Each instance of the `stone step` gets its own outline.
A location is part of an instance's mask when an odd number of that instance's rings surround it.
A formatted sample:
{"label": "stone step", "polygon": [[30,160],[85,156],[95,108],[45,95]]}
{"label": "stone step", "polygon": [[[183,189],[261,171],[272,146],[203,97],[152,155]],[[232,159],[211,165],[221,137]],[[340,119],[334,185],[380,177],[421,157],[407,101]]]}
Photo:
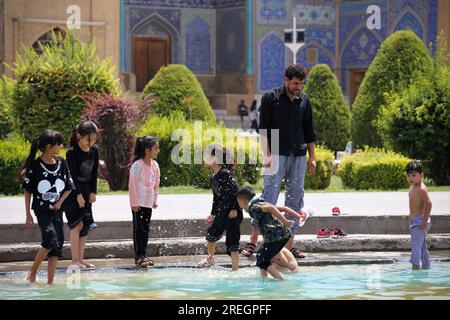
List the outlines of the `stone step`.
{"label": "stone step", "polygon": [[[396,235],[374,235],[357,234],[335,239],[328,238],[319,239],[311,235],[301,235],[296,237],[295,246],[306,253],[317,252],[349,252],[372,251],[407,251],[411,250],[410,234]],[[147,253],[152,257],[156,256],[203,255],[207,253],[206,246],[206,241],[204,237],[194,238],[175,238],[149,239]],[[122,239],[113,241],[88,241],[86,245],[85,259],[103,258],[133,258],[133,241],[128,239]],[[28,244],[21,243],[5,245],[0,245],[0,262],[19,261],[32,261],[40,247],[40,242]],[[433,235],[428,236],[427,244],[429,250],[450,250],[450,234]],[[216,254],[226,254],[225,238],[223,238],[217,242]],[[63,259],[69,259],[71,254],[69,243],[65,242],[63,250]],[[250,240],[249,236],[241,236],[241,248]],[[254,255],[250,258],[255,259]]]}
{"label": "stone step", "polygon": [[[347,234],[384,234],[388,235],[409,234],[409,226],[407,216],[312,216],[298,232],[302,235],[311,235],[315,236],[317,230],[321,228],[326,228],[330,229],[334,227],[342,228]],[[207,226],[204,219],[156,220],[151,221],[149,236],[155,238],[194,237],[205,237]],[[97,222],[98,228],[89,233],[89,240],[104,240],[127,239],[132,237],[132,221],[106,221],[104,222]],[[41,236],[40,229],[36,226],[31,230],[26,230],[24,224],[0,224],[0,244],[41,242]],[[430,230],[430,234],[448,233],[450,229],[450,216],[446,215],[435,215],[432,219],[433,224]],[[245,217],[241,225],[241,235],[251,235],[250,219]],[[66,223],[64,225],[65,239],[69,239],[69,229]]]}

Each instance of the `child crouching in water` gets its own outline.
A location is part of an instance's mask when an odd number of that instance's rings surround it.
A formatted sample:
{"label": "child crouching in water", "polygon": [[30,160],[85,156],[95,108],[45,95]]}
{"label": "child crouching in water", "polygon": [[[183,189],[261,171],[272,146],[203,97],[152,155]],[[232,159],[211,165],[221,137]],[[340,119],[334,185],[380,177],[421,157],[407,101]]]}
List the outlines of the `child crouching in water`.
{"label": "child crouching in water", "polygon": [[422,269],[430,269],[430,264],[429,253],[426,244],[426,237],[431,225],[430,218],[432,203],[426,186],[422,180],[424,176],[422,165],[420,161],[415,160],[408,163],[406,167],[407,180],[411,187],[409,191],[409,218],[411,237],[411,257],[410,261],[412,265],[412,269],[416,270],[420,269],[420,262],[422,262]]}
{"label": "child crouching in water", "polygon": [[158,207],[157,200],[160,181],[160,171],[158,163],[155,160],[159,153],[159,144],[156,138],[152,136],[146,136],[142,137],[138,137],[135,143],[129,181],[129,196],[133,219],[133,237],[135,264],[142,267],[153,266],[154,262],[148,258],[146,250],[148,245],[149,229],[152,211]]}
{"label": "child crouching in water", "polygon": [[[62,251],[64,240],[62,212],[61,207],[64,201],[74,187],[70,173],[65,160],[57,156],[63,146],[63,138],[60,132],[52,130],[45,130],[37,139],[33,141],[30,150],[29,155],[24,164],[17,174],[18,181],[23,181],[23,189],[25,193],[26,227],[30,230],[34,222],[30,210],[31,194],[33,198],[31,207],[35,214],[41,231],[42,237],[41,247],[36,255],[34,262],[27,276],[27,281],[33,284],[36,280],[37,271],[41,263],[48,257],[47,278],[48,285],[53,283],[58,258],[62,258]],[[36,159],[36,154],[38,150],[42,152],[42,155]]]}
{"label": "child crouching in water", "polygon": [[283,278],[276,266],[288,267],[292,272],[297,272],[298,266],[296,262],[289,250],[284,247],[291,237],[292,234],[290,229],[294,222],[285,218],[280,212],[284,212],[298,219],[302,218],[296,211],[284,206],[275,206],[264,201],[263,197],[256,197],[255,193],[251,187],[242,187],[237,194],[237,199],[240,207],[248,212],[251,217],[256,220],[259,229],[264,238],[264,243],[258,251],[256,264],[260,269],[262,277],[267,277],[267,272],[277,279],[282,280]]}
{"label": "child crouching in water", "polygon": [[242,211],[237,202],[236,196],[238,189],[238,184],[232,172],[232,168],[234,163],[231,151],[216,144],[206,146],[203,158],[206,165],[211,167],[213,174],[211,181],[211,185],[213,193],[213,201],[211,213],[207,218],[207,222],[212,224],[207,231],[207,237],[206,235],[208,256],[203,260],[198,263],[198,267],[210,266],[214,264],[214,258],[216,243],[222,236],[223,233],[226,229],[226,241],[227,253],[231,256],[232,264],[232,270],[235,271],[239,269],[239,253],[240,227],[243,217]]}

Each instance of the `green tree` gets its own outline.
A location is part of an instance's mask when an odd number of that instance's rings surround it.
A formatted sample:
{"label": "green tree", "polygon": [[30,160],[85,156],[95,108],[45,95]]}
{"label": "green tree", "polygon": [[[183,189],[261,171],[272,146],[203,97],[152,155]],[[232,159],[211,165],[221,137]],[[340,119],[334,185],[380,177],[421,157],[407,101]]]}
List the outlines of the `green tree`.
{"label": "green tree", "polygon": [[351,115],[348,103],[345,99],[336,77],[326,64],[320,64],[313,67],[308,76],[306,91],[313,107],[314,124],[319,144],[323,144],[330,149],[335,151],[344,149],[348,140],[350,140],[350,135]]}
{"label": "green tree", "polygon": [[65,37],[53,34],[52,44],[46,45],[40,45],[42,52],[41,56],[31,48],[25,48],[25,58],[18,56],[17,61],[14,67],[9,66],[15,74],[16,81],[12,89],[12,111],[17,119],[18,129],[28,141],[35,138],[43,129],[50,128],[60,131],[67,139],[70,135],[73,128],[79,121],[85,104],[79,96],[91,92],[114,94],[118,93],[117,83],[113,75],[114,68],[109,59],[101,60],[96,56],[96,49],[93,42],[84,44],[79,42],[72,33],[68,32]]}
{"label": "green tree", "polygon": [[414,79],[423,75],[427,77],[431,75],[433,68],[433,61],[424,43],[413,32],[409,31],[398,31],[388,37],[382,44],[375,58],[370,66],[360,87],[357,97],[353,106],[352,119],[352,138],[357,148],[365,145],[376,146],[381,146],[381,138],[374,124],[378,115],[379,108],[386,103],[384,96],[385,93],[392,93],[399,92],[410,85]]}
{"label": "green tree", "polygon": [[0,78],[0,139],[4,138],[13,131],[14,127],[13,116],[11,108],[11,91],[14,84],[14,80],[5,76]]}
{"label": "green tree", "polygon": [[154,95],[156,99],[152,107],[152,111],[157,114],[164,116],[168,116],[174,111],[181,111],[187,120],[202,120],[210,123],[214,123],[216,119],[211,107],[206,97],[200,84],[194,75],[186,66],[178,64],[173,64],[161,68],[155,76],[145,87],[141,96],[142,99],[150,94]]}
{"label": "green tree", "polygon": [[423,160],[427,172],[437,184],[450,184],[450,109],[449,105],[450,99],[450,61],[447,50],[447,44],[442,33],[439,38],[433,73],[430,77],[423,76],[416,79],[412,85],[399,93],[386,94],[387,104],[380,109],[380,117],[376,123],[385,144],[396,151],[407,155],[413,158]]}

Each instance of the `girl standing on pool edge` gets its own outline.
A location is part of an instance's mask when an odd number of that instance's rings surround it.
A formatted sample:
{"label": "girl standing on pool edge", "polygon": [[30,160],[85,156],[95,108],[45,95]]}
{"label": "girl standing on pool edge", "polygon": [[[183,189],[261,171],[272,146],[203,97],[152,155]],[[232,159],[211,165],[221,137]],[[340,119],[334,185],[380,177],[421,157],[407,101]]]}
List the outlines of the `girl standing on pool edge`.
{"label": "girl standing on pool edge", "polygon": [[84,251],[88,233],[97,227],[93,220],[92,205],[96,200],[97,186],[97,180],[99,161],[98,148],[95,144],[98,138],[98,127],[91,121],[83,121],[74,128],[66,158],[75,186],[75,190],[71,193],[66,202],[64,209],[70,230],[70,236],[72,260],[71,267],[86,268],[95,268],[94,265],[84,261]]}
{"label": "girl standing on pool edge", "polygon": [[158,142],[156,138],[152,136],[145,136],[136,138],[130,171],[129,184],[129,195],[133,221],[133,239],[135,260],[135,264],[142,267],[153,266],[154,262],[148,258],[146,250],[148,243],[149,228],[152,213],[152,209],[156,209],[158,206],[157,202],[160,180],[160,171],[159,166],[155,159],[156,159],[160,151]]}

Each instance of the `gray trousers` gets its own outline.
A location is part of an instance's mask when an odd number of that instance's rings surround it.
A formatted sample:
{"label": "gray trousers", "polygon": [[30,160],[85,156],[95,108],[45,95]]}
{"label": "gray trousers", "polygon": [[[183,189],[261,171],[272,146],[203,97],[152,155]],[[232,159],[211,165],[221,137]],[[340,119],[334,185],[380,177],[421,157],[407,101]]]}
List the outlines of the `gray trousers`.
{"label": "gray trousers", "polygon": [[[262,195],[265,200],[271,204],[276,205],[280,191],[281,183],[284,178],[285,180],[286,191],[285,194],[285,205],[298,213],[304,205],[304,182],[306,171],[306,156],[294,156],[292,153],[290,156],[272,155],[272,167],[265,170],[263,178],[263,191]],[[299,228],[299,220],[286,214],[285,217],[294,221],[291,231],[295,234]],[[256,226],[256,221],[252,221],[252,225]]]}

